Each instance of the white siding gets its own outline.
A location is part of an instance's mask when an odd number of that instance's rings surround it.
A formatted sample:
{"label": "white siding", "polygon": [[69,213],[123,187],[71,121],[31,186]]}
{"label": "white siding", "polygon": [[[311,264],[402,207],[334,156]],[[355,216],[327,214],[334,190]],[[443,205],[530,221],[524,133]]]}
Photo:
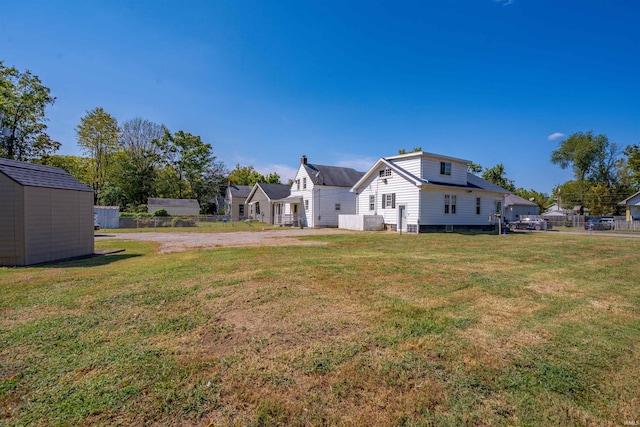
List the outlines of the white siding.
{"label": "white siding", "polygon": [[[449,159],[442,159],[427,157],[423,157],[421,177],[430,181],[441,182],[459,185],[467,185],[467,164],[460,162],[455,162]],[[446,175],[440,174],[440,163],[442,162],[451,163],[451,175]]]}
{"label": "white siding", "polygon": [[[422,211],[420,219],[420,224],[433,225],[484,225],[489,224],[489,216],[494,214],[495,201],[504,199],[500,193],[494,193],[462,190],[453,188],[449,189],[439,189],[424,189],[421,195],[422,205]],[[444,214],[445,194],[456,195],[456,213]],[[476,214],[476,198],[481,197],[481,207],[480,214]]]}
{"label": "white siding", "polygon": [[[399,206],[402,205],[406,206],[407,224],[418,224],[419,214],[419,190],[414,184],[399,176],[395,175],[385,180],[381,179],[375,174],[363,187],[357,198],[357,213],[360,215],[380,215],[384,217],[384,223],[393,225],[397,224],[397,217]],[[385,194],[395,194],[395,208],[382,208],[382,196]],[[369,210],[369,198],[371,195],[375,196],[374,211]]]}
{"label": "white siding", "polygon": [[391,160],[392,163],[396,165],[417,177],[420,177],[422,172],[422,159],[419,155],[415,157],[406,158]]}

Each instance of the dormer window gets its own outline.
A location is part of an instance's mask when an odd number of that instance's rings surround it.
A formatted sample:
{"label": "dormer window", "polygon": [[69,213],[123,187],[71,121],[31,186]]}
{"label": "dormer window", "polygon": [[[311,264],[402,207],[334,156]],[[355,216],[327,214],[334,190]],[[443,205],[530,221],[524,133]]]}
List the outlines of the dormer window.
{"label": "dormer window", "polygon": [[383,178],[390,177],[391,175],[391,168],[387,168],[389,167],[386,168],[379,171],[379,177]]}
{"label": "dormer window", "polygon": [[442,175],[446,175],[450,176],[451,174],[451,163],[449,162],[440,162],[440,174]]}

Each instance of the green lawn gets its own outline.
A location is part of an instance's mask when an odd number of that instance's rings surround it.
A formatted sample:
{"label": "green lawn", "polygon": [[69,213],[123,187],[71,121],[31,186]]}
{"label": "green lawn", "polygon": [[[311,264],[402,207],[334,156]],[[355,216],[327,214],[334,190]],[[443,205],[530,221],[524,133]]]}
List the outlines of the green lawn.
{"label": "green lawn", "polygon": [[408,426],[513,425],[629,425],[640,421],[640,281],[638,274],[640,239],[534,233],[491,235],[365,233],[316,237],[328,245],[214,249],[157,255],[149,243],[99,240],[99,248],[126,247],[125,253],[37,268],[0,269],[0,425],[404,425]]}

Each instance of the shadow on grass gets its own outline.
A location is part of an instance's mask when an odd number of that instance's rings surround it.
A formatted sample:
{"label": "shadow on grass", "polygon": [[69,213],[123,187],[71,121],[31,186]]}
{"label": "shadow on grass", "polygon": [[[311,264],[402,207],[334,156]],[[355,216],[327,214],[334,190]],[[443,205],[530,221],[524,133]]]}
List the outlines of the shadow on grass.
{"label": "shadow on grass", "polygon": [[89,267],[97,267],[106,265],[132,258],[143,256],[140,254],[131,254],[118,253],[114,254],[98,254],[88,257],[70,260],[63,260],[49,263],[45,263],[32,266],[30,267],[43,268],[66,268]]}

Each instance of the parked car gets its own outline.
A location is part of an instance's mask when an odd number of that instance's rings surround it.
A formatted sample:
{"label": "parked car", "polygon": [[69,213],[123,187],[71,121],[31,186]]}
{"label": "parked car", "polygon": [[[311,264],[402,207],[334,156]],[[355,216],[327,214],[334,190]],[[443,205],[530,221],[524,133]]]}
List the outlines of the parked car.
{"label": "parked car", "polygon": [[508,226],[510,230],[514,231],[518,229],[534,230],[538,231],[543,230],[548,230],[552,228],[552,224],[548,220],[540,218],[521,218],[520,220],[509,222]]}
{"label": "parked car", "polygon": [[614,225],[613,219],[609,218],[603,218],[599,219],[590,219],[585,222],[584,227],[585,230],[609,230],[613,229]]}

